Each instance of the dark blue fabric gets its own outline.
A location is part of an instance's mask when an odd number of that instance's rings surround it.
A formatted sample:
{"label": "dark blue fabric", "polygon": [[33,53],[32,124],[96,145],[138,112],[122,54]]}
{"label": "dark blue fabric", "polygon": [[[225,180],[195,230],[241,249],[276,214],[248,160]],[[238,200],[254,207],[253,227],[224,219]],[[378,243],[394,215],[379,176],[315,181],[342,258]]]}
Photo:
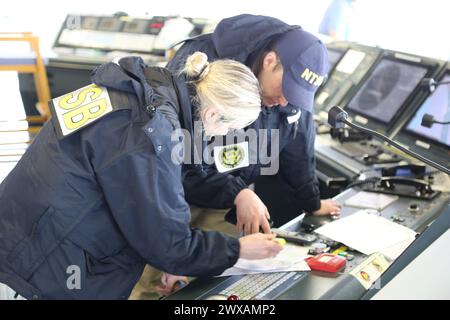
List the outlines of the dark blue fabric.
{"label": "dark blue fabric", "polygon": [[[121,61],[120,66],[112,63],[101,66],[93,73],[93,82],[132,96],[142,105],[122,108],[103,117],[96,122],[61,140],[57,139],[53,122],[49,121],[42,129],[17,165],[0,186],[0,281],[28,299],[126,299],[139,278],[146,263],[173,274],[198,276],[219,274],[236,262],[239,254],[239,241],[217,232],[204,232],[189,228],[189,207],[185,200],[181,179],[181,166],[171,161],[171,151],[175,142],[171,141],[171,133],[177,125],[170,115],[166,116],[161,110],[171,110],[177,120],[178,114],[172,106],[190,108],[190,101],[176,101],[168,92],[186,92],[186,86],[175,88],[170,72],[160,68],[145,68],[140,59],[130,58]],[[150,117],[146,110],[146,104],[157,91],[167,99]],[[71,289],[67,285],[73,265],[80,269],[80,289]],[[153,75],[162,81],[157,89],[145,84]]]}
{"label": "dark blue fabric", "polygon": [[[320,208],[320,195],[315,170],[314,148],[315,132],[313,117],[311,113],[303,111],[298,123],[288,124],[287,117],[294,115],[299,111],[296,107],[290,105],[283,107],[263,108],[261,115],[250,127],[257,129],[280,129],[280,173],[298,208],[310,211],[314,211]],[[210,61],[223,58],[231,58],[251,66],[258,53],[274,38],[299,27],[289,25],[275,18],[245,14],[222,20],[215,29],[214,33],[200,36],[186,41],[178,51],[174,58],[168,63],[167,68],[178,71],[183,69],[187,57],[196,51],[206,52]],[[229,208],[233,206],[236,195],[243,189],[253,182],[260,173],[261,167],[260,163],[249,166],[230,173],[219,173],[214,165],[207,165],[203,163],[204,175],[199,175],[197,170],[191,165],[185,165],[183,183],[187,199],[189,203],[204,207],[217,208]]]}

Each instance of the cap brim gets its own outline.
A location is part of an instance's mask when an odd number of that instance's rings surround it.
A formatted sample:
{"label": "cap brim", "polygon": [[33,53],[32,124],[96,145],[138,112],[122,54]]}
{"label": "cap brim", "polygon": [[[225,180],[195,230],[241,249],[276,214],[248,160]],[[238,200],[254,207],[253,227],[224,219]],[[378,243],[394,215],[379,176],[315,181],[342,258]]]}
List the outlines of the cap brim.
{"label": "cap brim", "polygon": [[289,103],[294,106],[300,109],[307,111],[312,112],[314,103],[314,97],[315,93],[308,90],[304,88],[300,85],[294,81],[293,81],[291,77],[286,74],[288,73],[284,71],[282,83],[282,88],[284,96]]}

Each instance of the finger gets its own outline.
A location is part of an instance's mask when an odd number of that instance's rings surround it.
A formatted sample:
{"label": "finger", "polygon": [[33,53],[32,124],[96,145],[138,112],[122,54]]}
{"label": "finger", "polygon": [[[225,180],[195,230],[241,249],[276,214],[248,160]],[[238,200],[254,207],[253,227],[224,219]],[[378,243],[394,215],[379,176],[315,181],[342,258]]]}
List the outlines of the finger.
{"label": "finger", "polygon": [[244,224],[242,223],[243,222],[238,220],[236,226],[237,230],[239,234],[242,234],[244,229]]}
{"label": "finger", "polygon": [[266,207],[266,211],[265,214],[268,221],[269,219],[270,221],[271,217],[269,212]]}
{"label": "finger", "polygon": [[272,233],[267,233],[269,234],[262,234],[262,235],[264,239],[272,241],[274,238],[275,240],[276,234]]}
{"label": "finger", "polygon": [[172,276],[168,281],[166,287],[168,290],[172,291],[176,282],[178,279],[178,277],[176,277]]}
{"label": "finger", "polygon": [[167,281],[168,275],[167,273],[163,273],[163,275],[161,277],[161,282],[164,287],[168,286],[167,285]]}
{"label": "finger", "polygon": [[270,234],[271,232],[270,226],[267,220],[264,219],[264,220],[261,225],[261,227],[264,233],[266,234]]}
{"label": "finger", "polygon": [[155,286],[154,289],[156,292],[160,294],[165,296],[166,295],[170,294],[170,290],[169,292],[165,287],[158,286]]}
{"label": "finger", "polygon": [[260,227],[258,222],[256,221],[257,222],[253,222],[251,225],[251,231],[252,235],[254,233],[258,233],[259,231],[259,227]]}
{"label": "finger", "polygon": [[338,202],[334,200],[330,199],[326,201],[331,205],[341,207],[341,204]]}
{"label": "finger", "polygon": [[251,223],[246,223],[244,226],[244,235],[248,235],[251,234]]}

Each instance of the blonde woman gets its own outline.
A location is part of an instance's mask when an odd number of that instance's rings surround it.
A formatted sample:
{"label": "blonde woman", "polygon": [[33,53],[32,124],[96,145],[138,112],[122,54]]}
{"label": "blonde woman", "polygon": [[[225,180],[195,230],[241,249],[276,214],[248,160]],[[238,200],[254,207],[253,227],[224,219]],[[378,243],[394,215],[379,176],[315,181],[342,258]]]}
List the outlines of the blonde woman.
{"label": "blonde woman", "polygon": [[[273,257],[282,249],[273,239],[273,235],[256,234],[236,239],[217,232],[205,232],[189,227],[190,214],[181,183],[181,165],[172,160],[172,150],[176,143],[171,139],[173,131],[180,128],[192,133],[193,120],[198,117],[208,135],[223,134],[229,130],[241,128],[253,122],[260,113],[260,95],[258,81],[246,66],[230,60],[220,60],[209,64],[205,55],[197,51],[187,60],[185,74],[190,80],[187,84],[166,69],[145,66],[140,58],[123,58],[117,63],[108,63],[96,69],[91,78],[94,84],[51,101],[53,117],[43,128],[15,168],[0,186],[0,281],[6,296],[23,297],[27,299],[127,299],[146,263],[171,274],[202,276],[216,275],[233,266],[239,257],[254,259]],[[189,92],[196,92],[196,106],[193,110]]]}

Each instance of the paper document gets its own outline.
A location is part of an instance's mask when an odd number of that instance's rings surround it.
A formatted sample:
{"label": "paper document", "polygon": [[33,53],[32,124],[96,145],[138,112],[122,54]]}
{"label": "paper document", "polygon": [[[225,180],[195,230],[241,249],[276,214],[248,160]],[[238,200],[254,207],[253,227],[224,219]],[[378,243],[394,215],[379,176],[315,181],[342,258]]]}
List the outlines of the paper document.
{"label": "paper document", "polygon": [[381,250],[379,251],[390,260],[394,260],[400,256],[415,239],[415,237],[413,237],[389,247],[388,247]]}
{"label": "paper document", "polygon": [[371,213],[365,210],[361,210],[350,216],[331,222],[317,229],[315,232],[333,240],[344,244],[364,254],[369,255],[380,252],[384,249],[393,247],[393,246],[414,238],[416,234],[413,230],[393,222],[387,219]]}
{"label": "paper document", "polygon": [[344,205],[352,207],[367,209],[382,210],[387,207],[398,199],[398,196],[392,195],[388,195],[370,192],[361,191],[356,194],[345,201]]}
{"label": "paper document", "polygon": [[2,112],[0,112],[0,121],[17,120],[25,119],[26,117],[19,86],[19,81],[17,72],[11,71],[4,71],[0,73],[0,82],[2,86],[1,93],[2,91]]}
{"label": "paper document", "polygon": [[273,258],[253,260],[244,259],[240,258],[233,267],[226,270],[220,276],[240,275],[244,274],[267,273],[273,272],[296,271],[309,271],[310,269],[304,259],[308,257],[308,248],[290,244],[286,244],[283,249],[277,256]]}
{"label": "paper document", "polygon": [[18,162],[0,162],[0,183],[2,182],[13,169],[17,163]]}

